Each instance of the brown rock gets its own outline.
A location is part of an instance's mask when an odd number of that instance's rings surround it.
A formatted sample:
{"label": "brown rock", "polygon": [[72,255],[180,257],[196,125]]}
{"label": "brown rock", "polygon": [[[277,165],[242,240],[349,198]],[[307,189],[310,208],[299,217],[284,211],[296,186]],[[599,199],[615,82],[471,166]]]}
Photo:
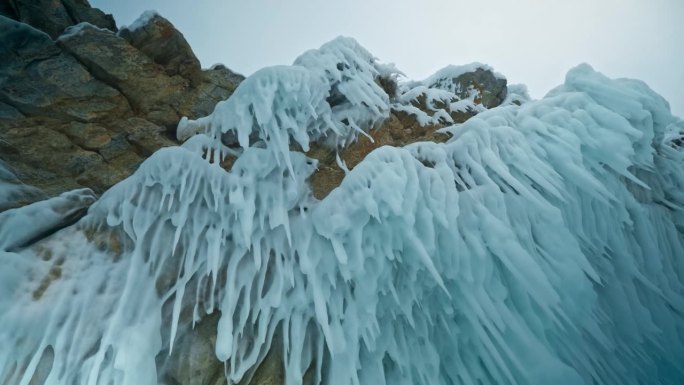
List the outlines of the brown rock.
{"label": "brown rock", "polygon": [[72,57],[63,53],[47,35],[25,24],[0,16],[0,62],[0,101],[26,116],[41,116],[63,120],[92,121],[124,116],[130,114],[128,104],[118,91],[98,81],[80,64]]}
{"label": "brown rock", "polygon": [[[131,174],[144,159],[159,148],[176,144],[166,129],[175,127],[180,115],[195,117],[209,114],[217,102],[228,97],[242,78],[224,67],[206,71],[202,82],[191,88],[187,80],[178,76],[169,77],[164,69],[123,39],[108,31],[83,24],[61,38],[58,46],[45,34],[25,24],[0,16],[0,56],[4,58],[0,63],[0,159],[16,171],[15,179],[44,190],[47,196],[55,195],[70,189],[88,187],[100,193]],[[14,197],[11,202],[0,203],[5,207],[15,207],[26,203]],[[62,51],[60,46],[72,52],[74,56]]]}
{"label": "brown rock", "polygon": [[80,29],[77,33],[66,34],[59,39],[60,46],[75,57],[86,67],[93,76],[107,84],[119,90],[127,99],[135,111],[141,113],[146,119],[158,124],[174,128],[180,118],[176,109],[189,85],[187,80],[177,76],[171,77],[167,76],[163,69],[144,54],[131,45],[124,39],[109,31],[86,25],[79,25]]}
{"label": "brown rock", "polygon": [[62,132],[67,135],[72,142],[84,149],[92,151],[98,150],[106,145],[111,141],[111,137],[106,129],[100,125],[89,123],[72,122],[68,125],[62,127],[63,131]]}
{"label": "brown rock", "polygon": [[193,117],[201,117],[212,113],[217,102],[227,99],[232,94],[244,77],[231,71],[224,67],[215,67],[217,68],[203,71],[204,81],[196,86],[188,95],[180,109],[184,116]]}
{"label": "brown rock", "polygon": [[128,118],[130,119],[114,122],[108,126],[110,129],[117,132],[123,132],[126,136],[127,141],[132,146],[131,150],[142,157],[148,157],[157,150],[163,147],[173,146],[178,143],[166,136],[166,129],[162,127],[140,118]]}
{"label": "brown rock", "polygon": [[[437,133],[438,129],[444,127],[443,125],[433,125],[421,126],[412,115],[401,112],[393,112],[388,119],[378,127],[371,130],[368,134],[373,138],[373,142],[365,136],[359,136],[356,142],[343,149],[339,150],[340,159],[344,161],[348,168],[352,169],[362,161],[369,153],[378,148],[385,145],[400,147],[413,143],[423,141],[444,142],[448,139],[448,135]],[[313,194],[317,199],[322,199],[329,194],[332,190],[340,185],[346,174],[337,164],[335,151],[320,144],[312,144],[307,156],[317,159],[319,163],[318,170],[311,176],[310,181]]]}
{"label": "brown rock", "polygon": [[153,15],[144,25],[132,30],[124,27],[119,34],[132,45],[148,56],[156,63],[163,66],[169,76],[179,75],[191,80],[194,85],[199,84],[203,78],[200,63],[182,34],[166,19],[159,15]]}
{"label": "brown rock", "polygon": [[15,150],[11,153],[2,154],[3,159],[12,165],[15,170],[18,179],[27,184],[41,188],[49,195],[56,195],[64,191],[82,187],[73,178],[102,162],[102,158],[97,153],[85,150],[72,143],[67,136],[56,130],[52,124],[40,124],[36,122],[26,121],[27,124],[36,124],[32,126],[22,126],[4,130],[0,139],[8,146]]}
{"label": "brown rock", "polygon": [[48,34],[51,38],[55,39],[63,33],[66,28],[81,22],[87,22],[98,27],[116,31],[116,25],[112,16],[107,14],[96,8],[92,8],[87,0],[0,0],[0,14],[25,23]]}
{"label": "brown rock", "polygon": [[128,159],[125,158],[113,163],[101,162],[87,169],[76,177],[75,181],[82,186],[88,186],[99,193],[103,192],[113,185],[124,179],[132,174],[142,160],[134,154],[130,154]]}

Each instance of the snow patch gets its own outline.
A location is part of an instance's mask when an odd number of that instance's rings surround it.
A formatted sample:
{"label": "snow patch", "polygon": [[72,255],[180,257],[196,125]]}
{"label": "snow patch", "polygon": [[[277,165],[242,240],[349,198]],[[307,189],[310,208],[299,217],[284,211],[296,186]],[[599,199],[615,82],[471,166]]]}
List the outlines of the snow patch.
{"label": "snow patch", "polygon": [[153,18],[162,16],[155,10],[146,10],[131,24],[127,26],[121,26],[120,30],[126,29],[132,32],[137,30],[143,28],[148,25]]}
{"label": "snow patch", "polygon": [[93,29],[98,31],[102,31],[111,32],[110,30],[99,27],[87,22],[81,22],[77,24],[67,27],[63,32],[57,39],[58,41],[68,39],[74,36],[78,36],[84,34],[86,29]]}

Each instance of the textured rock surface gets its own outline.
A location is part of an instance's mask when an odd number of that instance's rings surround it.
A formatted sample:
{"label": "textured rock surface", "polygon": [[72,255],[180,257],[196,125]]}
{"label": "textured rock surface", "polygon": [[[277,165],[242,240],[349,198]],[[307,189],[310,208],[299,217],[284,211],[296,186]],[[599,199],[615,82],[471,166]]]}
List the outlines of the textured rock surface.
{"label": "textured rock surface", "polygon": [[[181,116],[199,117],[210,113],[217,102],[228,97],[243,78],[224,67],[202,72],[189,46],[183,54],[188,61],[197,63],[194,71],[200,71],[194,81],[177,74],[170,76],[164,67],[111,31],[84,24],[66,32],[56,43],[43,31],[7,17],[0,16],[0,88],[0,158],[13,172],[12,180],[37,187],[45,193],[40,197],[53,196],[71,189],[88,187],[99,193],[131,174],[144,159],[161,147],[177,144],[168,130],[173,130]],[[87,19],[102,27],[115,29],[114,23],[100,11],[89,7],[84,0],[63,1],[65,6],[75,20]],[[155,50],[162,57],[171,57],[177,54],[173,45]],[[3,1],[0,11],[10,16],[15,8],[15,2]],[[33,199],[19,199],[2,205],[8,208],[30,203]],[[182,37],[169,22],[168,27]],[[50,26],[62,19],[57,17]],[[154,42],[148,42],[151,50]],[[174,51],[165,54],[165,49]]]}
{"label": "textured rock surface", "polygon": [[116,32],[117,30],[116,24],[111,14],[107,14],[96,8],[92,8],[87,0],[61,0],[64,6],[71,17],[75,24],[83,22],[87,22],[101,28],[105,28]]}
{"label": "textured rock surface", "polygon": [[100,29],[90,26],[81,26],[79,32],[66,34],[58,40],[59,44],[65,51],[70,53],[92,73],[96,78],[117,89],[127,98],[134,110],[146,115],[148,119],[156,123],[167,126],[174,126],[181,117],[177,109],[181,99],[182,95],[189,86],[187,80],[180,77],[170,77],[166,75],[161,67],[154,63],[151,59],[131,45],[126,40],[107,30]]}
{"label": "textured rock surface", "polygon": [[0,16],[0,55],[3,59],[0,63],[0,100],[27,116],[38,116],[66,120],[91,121],[119,117],[126,114],[128,107],[126,99],[116,90],[95,79],[82,65],[71,56],[65,53],[44,33],[22,23]]}
{"label": "textured rock surface", "polygon": [[92,8],[87,0],[0,0],[0,14],[30,25],[45,32],[53,38],[57,38],[68,27],[83,22],[87,22],[101,28],[106,28],[113,31],[117,30],[113,17],[96,8]]}
{"label": "textured rock surface", "polygon": [[[444,125],[430,125],[422,126],[411,116],[399,111],[393,111],[388,119],[379,127],[373,130],[368,134],[373,138],[373,142],[365,136],[360,136],[357,141],[339,152],[339,157],[351,169],[364,159],[370,152],[384,145],[401,146],[420,141],[444,142],[448,139],[448,135],[435,132]],[[312,188],[315,198],[322,199],[341,183],[346,173],[337,165],[335,152],[323,146],[314,145],[307,155],[319,160],[319,169],[311,178]],[[464,114],[463,119],[456,122],[464,122],[469,116]]]}
{"label": "textured rock surface", "polygon": [[120,31],[120,35],[155,62],[163,67],[169,76],[179,75],[192,80],[195,84],[200,82],[202,74],[199,60],[195,56],[190,46],[181,32],[176,29],[168,20],[159,15],[155,15],[142,27],[131,30],[124,28]]}

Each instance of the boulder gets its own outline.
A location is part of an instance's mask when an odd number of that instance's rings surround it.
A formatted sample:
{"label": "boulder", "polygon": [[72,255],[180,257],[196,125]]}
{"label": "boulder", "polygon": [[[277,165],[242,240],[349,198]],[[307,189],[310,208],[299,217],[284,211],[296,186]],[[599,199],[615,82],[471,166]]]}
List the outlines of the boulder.
{"label": "boulder", "polygon": [[14,7],[18,20],[34,27],[46,33],[52,38],[56,38],[68,27],[74,24],[74,23],[67,10],[64,6],[61,0],[12,0],[8,2]]}
{"label": "boulder", "polygon": [[87,0],[62,0],[62,3],[73,20],[75,24],[83,22],[89,23],[101,28],[108,29],[115,32],[117,31],[116,24],[112,15],[111,14],[107,14],[96,8],[92,8]]}
{"label": "boulder", "polygon": [[183,95],[189,87],[188,81],[180,76],[169,77],[161,67],[125,40],[111,31],[82,23],[70,29],[58,39],[58,44],[84,65],[93,76],[120,91],[127,99],[135,112],[141,114],[148,120],[161,125],[173,127],[181,117],[177,110]]}
{"label": "boulder", "polygon": [[195,85],[202,81],[202,73],[200,63],[182,33],[177,30],[167,19],[155,13],[149,13],[142,16],[133,26],[124,28],[118,34],[125,39],[155,62],[163,67],[169,76],[179,75],[190,80]]}
{"label": "boulder", "polygon": [[3,59],[0,63],[0,101],[12,108],[3,107],[1,115],[20,113],[29,116],[39,116],[61,120],[92,121],[125,116],[131,113],[126,99],[115,89],[97,80],[77,61],[71,56],[61,51],[48,35],[23,23],[0,16],[0,55]]}
{"label": "boulder", "polygon": [[27,118],[16,121],[12,126],[8,125],[0,131],[0,158],[12,167],[17,180],[40,189],[50,196],[72,189],[86,187],[93,189],[97,193],[101,193],[113,185],[129,176],[148,155],[162,147],[174,145],[173,141],[165,135],[165,129],[148,121],[138,118],[130,118],[110,122],[86,123],[74,121],[66,122],[44,119]]}
{"label": "boulder", "polygon": [[46,33],[54,39],[61,35],[66,28],[81,22],[87,22],[101,28],[117,31],[116,25],[112,16],[92,7],[87,0],[0,0],[0,15],[5,16],[30,25]]}
{"label": "boulder", "polygon": [[[174,129],[181,116],[199,117],[210,113],[216,103],[227,98],[243,78],[224,67],[203,71],[200,82],[192,86],[190,81],[178,75],[169,76],[165,69],[125,40],[109,30],[85,23],[72,27],[55,42],[45,33],[24,23],[0,15],[0,100],[0,160],[13,170],[12,186],[30,185],[41,197],[57,195],[68,190],[87,187],[99,194],[131,174],[145,158],[160,148],[177,144],[167,130]],[[3,208],[17,207],[30,203],[33,199],[6,198]]]}
{"label": "boulder", "polygon": [[79,175],[103,162],[103,158],[95,152],[86,150],[76,145],[65,135],[55,129],[60,124],[53,121],[42,124],[38,122],[28,120],[21,123],[27,124],[4,130],[2,134],[2,140],[6,146],[11,147],[11,152],[2,153],[2,158],[12,166],[18,179],[27,184],[40,188],[49,195],[55,195],[68,190],[84,187],[75,180]]}

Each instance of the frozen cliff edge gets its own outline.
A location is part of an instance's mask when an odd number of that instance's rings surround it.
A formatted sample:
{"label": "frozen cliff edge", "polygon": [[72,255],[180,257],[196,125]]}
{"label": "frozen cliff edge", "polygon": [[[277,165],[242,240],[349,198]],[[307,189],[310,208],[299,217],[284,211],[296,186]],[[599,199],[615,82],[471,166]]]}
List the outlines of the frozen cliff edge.
{"label": "frozen cliff edge", "polygon": [[[46,384],[157,384],[159,352],[172,349],[179,326],[219,312],[215,354],[225,365],[229,384],[248,378],[273,346],[281,349],[287,385],[301,384],[308,371],[316,384],[681,384],[684,373],[684,153],[680,146],[684,122],[670,114],[668,103],[639,81],[607,78],[584,64],[568,72],[565,83],[541,100],[483,110],[464,124],[445,129],[454,136],[446,143],[415,143],[402,148],[379,147],[349,172],[341,185],[320,201],[312,196],[307,180],[318,164],[292,147],[306,150],[311,141],[321,141],[332,148],[346,145],[387,117],[393,101],[376,82],[378,76],[395,76],[397,70],[381,65],[351,39],[338,39],[297,59],[294,66],[265,69],[245,80],[209,117],[181,123],[179,136],[191,138],[182,146],[159,150],[130,177],[107,191],[80,221],[27,248],[7,249],[22,243],[4,236],[0,258],[0,383],[23,384],[42,380]],[[36,213],[28,206],[0,213],[5,229]],[[216,161],[227,153],[238,156],[229,173]]]}

